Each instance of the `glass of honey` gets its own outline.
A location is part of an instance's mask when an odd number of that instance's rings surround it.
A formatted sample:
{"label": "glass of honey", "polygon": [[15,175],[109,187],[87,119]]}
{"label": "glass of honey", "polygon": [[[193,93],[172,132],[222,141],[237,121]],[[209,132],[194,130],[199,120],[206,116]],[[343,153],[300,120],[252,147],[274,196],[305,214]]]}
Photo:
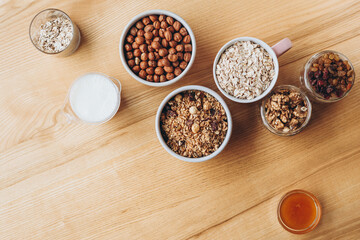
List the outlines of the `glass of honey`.
{"label": "glass of honey", "polygon": [[321,207],[319,202],[316,197],[312,194],[306,191],[302,190],[294,190],[285,194],[281,199],[279,203],[277,213],[279,222],[283,228],[292,233],[297,234],[302,234],[307,233],[313,230],[318,224],[321,218]]}

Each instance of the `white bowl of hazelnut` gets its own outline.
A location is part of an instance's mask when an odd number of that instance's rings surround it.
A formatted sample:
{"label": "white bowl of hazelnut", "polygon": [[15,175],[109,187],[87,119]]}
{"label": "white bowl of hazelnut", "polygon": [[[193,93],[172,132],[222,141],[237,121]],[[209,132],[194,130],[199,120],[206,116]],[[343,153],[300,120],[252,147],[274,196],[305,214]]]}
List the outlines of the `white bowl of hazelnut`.
{"label": "white bowl of hazelnut", "polygon": [[177,88],[163,99],[159,107],[157,112],[155,124],[156,133],[160,143],[169,154],[181,160],[189,162],[200,162],[208,160],[218,155],[225,147],[229,141],[232,131],[232,120],[230,111],[224,100],[217,93],[210,89],[202,86],[192,85]]}
{"label": "white bowl of hazelnut", "polygon": [[119,50],[121,60],[126,70],[133,78],[142,83],[151,86],[166,86],[174,83],[181,79],[190,69],[194,61],[196,53],[196,44],[195,37],[189,25],[179,16],[171,12],[164,10],[151,10],[142,13],[134,17],[127,25],[124,30],[120,39]]}

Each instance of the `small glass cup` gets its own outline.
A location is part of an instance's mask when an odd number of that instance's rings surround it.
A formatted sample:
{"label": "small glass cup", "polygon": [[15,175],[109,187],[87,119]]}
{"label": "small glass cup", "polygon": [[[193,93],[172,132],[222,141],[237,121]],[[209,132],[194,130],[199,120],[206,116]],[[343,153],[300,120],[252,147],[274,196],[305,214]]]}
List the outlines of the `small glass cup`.
{"label": "small glass cup", "polygon": [[[310,120],[312,111],[312,105],[309,99],[303,91],[297,87],[290,85],[282,85],[274,88],[262,101],[260,107],[260,113],[263,124],[269,131],[277,135],[282,136],[291,136],[296,134],[302,131],[307,125]],[[266,118],[265,106],[268,99],[275,93],[280,90],[290,90],[299,93],[306,103],[308,112],[305,120],[302,125],[298,128],[294,130],[285,131],[276,129],[272,127]]]}
{"label": "small glass cup", "polygon": [[[64,115],[68,123],[72,123],[79,122],[96,125],[99,125],[107,122],[113,118],[118,111],[120,106],[121,100],[121,84],[119,80],[115,78],[108,76],[104,74],[95,72],[96,73],[88,73],[84,75],[81,76],[74,81],[69,89],[63,105],[61,109],[62,114]],[[89,122],[82,119],[78,117],[76,113],[73,110],[70,101],[70,93],[71,89],[75,82],[81,78],[92,74],[96,74],[104,76],[105,78],[113,83],[118,93],[118,103],[116,108],[112,114],[108,118],[103,121],[99,122]]]}
{"label": "small glass cup", "polygon": [[[35,47],[40,51],[46,54],[58,56],[63,57],[68,56],[75,52],[78,47],[79,47],[81,39],[81,35],[79,29],[66,13],[60,10],[56,9],[45,9],[37,14],[32,20],[30,24],[29,31],[29,35],[32,42]],[[72,38],[66,48],[61,51],[57,52],[47,52],[43,50],[39,47],[38,43],[40,32],[41,25],[47,22],[59,18],[57,17],[66,18],[71,22],[72,26]]]}
{"label": "small glass cup", "polygon": [[[302,190],[296,189],[298,190],[293,190],[285,194],[281,199],[278,205],[277,212],[277,214],[278,220],[281,226],[286,230],[294,234],[304,234],[309,232],[313,230],[319,223],[321,218],[322,212],[321,206],[320,203],[316,197],[311,193],[304,190]],[[310,198],[314,203],[316,211],[315,219],[314,220],[310,225],[303,229],[294,229],[286,225],[286,224],[283,220],[281,214],[281,208],[284,201],[287,198],[294,194],[303,194]]]}
{"label": "small glass cup", "polygon": [[355,71],[353,71],[351,78],[352,77],[353,78],[352,83],[350,88],[339,97],[335,96],[333,96],[327,99],[327,98],[316,92],[316,91],[312,86],[310,81],[309,76],[310,69],[315,60],[326,54],[328,54],[333,53],[338,55],[340,59],[344,61],[348,61],[349,64],[352,70],[354,70],[354,66],[352,64],[350,60],[344,55],[343,54],[336,51],[331,50],[327,50],[315,54],[306,62],[303,68],[300,73],[300,81],[302,88],[306,91],[304,92],[308,93],[311,98],[318,102],[329,103],[335,102],[340,100],[347,96],[350,91],[352,88],[355,82]]}

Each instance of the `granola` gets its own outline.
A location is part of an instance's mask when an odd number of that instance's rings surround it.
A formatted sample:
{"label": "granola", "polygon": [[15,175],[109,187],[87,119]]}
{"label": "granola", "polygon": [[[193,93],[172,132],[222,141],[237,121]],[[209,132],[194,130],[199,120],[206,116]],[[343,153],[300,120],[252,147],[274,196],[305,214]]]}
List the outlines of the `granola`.
{"label": "granola", "polygon": [[253,99],[262,94],[269,86],[275,75],[274,64],[273,60],[269,53],[261,46],[251,41],[238,41],[224,51],[216,67],[216,74],[217,80],[220,86],[224,91],[233,96],[240,99]]}
{"label": "granola", "polygon": [[267,121],[274,129],[286,132],[292,131],[296,130],[302,126],[306,119],[308,112],[307,102],[303,98],[300,93],[287,89],[282,89],[273,93],[267,100],[265,104],[265,116]]}
{"label": "granola", "polygon": [[218,149],[224,141],[228,127],[226,112],[220,102],[216,100],[213,96],[205,92],[196,90],[191,90],[179,93],[166,104],[161,115],[160,123],[162,135],[168,146],[176,153],[184,157],[197,158],[209,155]]}
{"label": "granola", "polygon": [[58,17],[52,20],[48,21],[40,26],[39,37],[37,44],[39,48],[43,51],[47,53],[57,53],[63,51],[70,43],[73,36],[73,27],[71,22],[67,17],[61,16],[63,17]]}

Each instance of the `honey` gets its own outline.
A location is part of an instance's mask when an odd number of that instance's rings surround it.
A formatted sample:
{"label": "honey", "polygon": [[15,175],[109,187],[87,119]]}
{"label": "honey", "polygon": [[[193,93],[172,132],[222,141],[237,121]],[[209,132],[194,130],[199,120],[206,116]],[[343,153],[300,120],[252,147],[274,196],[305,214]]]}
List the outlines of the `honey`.
{"label": "honey", "polygon": [[321,214],[321,210],[320,205],[318,201],[314,195],[308,192],[301,190],[295,190],[286,194],[281,200],[279,204],[278,211],[278,218],[281,225],[287,230],[293,233],[306,233],[314,229],[320,220]]}

